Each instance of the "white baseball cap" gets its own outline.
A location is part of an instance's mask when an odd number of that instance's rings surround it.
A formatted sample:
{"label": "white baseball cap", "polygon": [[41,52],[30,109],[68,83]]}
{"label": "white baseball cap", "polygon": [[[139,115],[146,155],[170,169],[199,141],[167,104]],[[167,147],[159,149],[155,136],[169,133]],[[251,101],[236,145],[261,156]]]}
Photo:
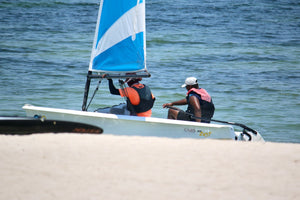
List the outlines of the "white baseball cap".
{"label": "white baseball cap", "polygon": [[188,77],[187,79],[186,77],[185,84],[184,84],[180,87],[186,87],[188,85],[194,85],[198,84],[197,81],[198,80],[194,77]]}

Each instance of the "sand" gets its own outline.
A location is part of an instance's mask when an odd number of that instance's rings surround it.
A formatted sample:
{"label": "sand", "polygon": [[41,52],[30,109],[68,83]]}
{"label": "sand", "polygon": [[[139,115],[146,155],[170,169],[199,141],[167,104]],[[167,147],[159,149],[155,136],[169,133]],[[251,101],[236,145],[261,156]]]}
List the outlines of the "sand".
{"label": "sand", "polygon": [[250,200],[300,199],[300,144],[282,143],[258,143],[212,140],[178,139],[147,137],[99,135],[63,134],[37,134],[26,136],[0,136],[0,200],[9,200],[23,199],[30,200],[77,199],[83,200],[94,199],[117,200],[126,199],[130,200],[139,199],[165,200],[170,199],[190,200],[197,199],[237,199]]}

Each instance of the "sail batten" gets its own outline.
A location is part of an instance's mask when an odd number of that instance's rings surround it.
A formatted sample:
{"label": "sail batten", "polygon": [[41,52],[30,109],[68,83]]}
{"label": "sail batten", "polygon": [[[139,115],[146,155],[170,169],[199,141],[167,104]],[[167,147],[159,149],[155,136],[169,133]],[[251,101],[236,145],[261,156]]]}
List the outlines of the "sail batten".
{"label": "sail batten", "polygon": [[99,10],[97,25],[95,33],[95,37],[90,62],[89,71],[106,72],[129,72],[146,71],[145,52],[145,44],[146,46],[145,37],[145,4],[144,0],[102,0]]}

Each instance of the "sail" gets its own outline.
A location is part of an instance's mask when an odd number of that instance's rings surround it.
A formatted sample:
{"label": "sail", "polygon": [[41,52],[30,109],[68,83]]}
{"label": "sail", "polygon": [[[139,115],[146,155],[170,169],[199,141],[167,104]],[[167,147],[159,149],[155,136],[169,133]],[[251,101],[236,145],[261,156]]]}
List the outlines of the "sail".
{"label": "sail", "polygon": [[96,29],[89,67],[89,71],[102,72],[131,72],[146,71],[146,61],[145,57],[146,53],[145,30],[145,0],[102,0],[100,4]]}

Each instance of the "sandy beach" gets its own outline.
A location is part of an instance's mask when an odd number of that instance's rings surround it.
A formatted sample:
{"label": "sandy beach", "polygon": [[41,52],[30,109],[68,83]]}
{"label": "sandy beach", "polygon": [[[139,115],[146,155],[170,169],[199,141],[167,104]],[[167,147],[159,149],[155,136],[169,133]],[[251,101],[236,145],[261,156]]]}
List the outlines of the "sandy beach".
{"label": "sandy beach", "polygon": [[177,139],[150,137],[135,137],[104,135],[61,134],[37,134],[25,136],[0,136],[0,200],[29,199],[43,200],[62,199],[66,200],[77,199],[111,199],[115,200],[126,199],[153,199],[157,200],[176,199],[180,200],[193,199],[247,199],[252,200],[265,199],[300,199],[300,144],[284,143],[258,143],[212,140]]}

